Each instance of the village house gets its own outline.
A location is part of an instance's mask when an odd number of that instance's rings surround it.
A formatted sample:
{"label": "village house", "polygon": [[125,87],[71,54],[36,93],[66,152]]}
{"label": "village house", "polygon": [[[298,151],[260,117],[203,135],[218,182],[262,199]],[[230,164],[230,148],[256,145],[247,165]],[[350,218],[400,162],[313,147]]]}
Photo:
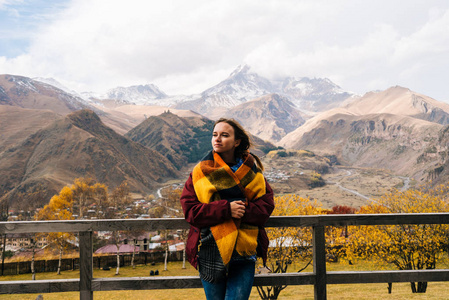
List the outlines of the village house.
{"label": "village house", "polygon": [[32,235],[28,234],[15,234],[11,235],[6,235],[6,246],[5,251],[9,251],[7,250],[16,251],[22,248],[31,248],[33,245],[34,239],[36,239],[36,245],[34,245],[38,248],[41,248],[47,245],[47,238],[44,236],[38,236],[36,237]]}

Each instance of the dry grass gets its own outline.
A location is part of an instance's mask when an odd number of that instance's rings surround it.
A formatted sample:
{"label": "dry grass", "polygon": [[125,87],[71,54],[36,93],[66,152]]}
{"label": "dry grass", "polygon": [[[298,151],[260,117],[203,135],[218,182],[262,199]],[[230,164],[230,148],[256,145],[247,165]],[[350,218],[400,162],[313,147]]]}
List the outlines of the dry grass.
{"label": "dry grass", "polygon": [[[394,283],[392,293],[388,295],[387,284],[362,284],[328,285],[327,289],[328,299],[368,299],[372,300],[377,299],[389,299],[393,300],[410,299],[448,299],[449,282],[430,282],[426,294],[411,294],[410,283]],[[94,299],[120,300],[129,299],[138,300],[143,299],[154,300],[189,299],[201,300],[205,299],[204,293],[202,289],[176,289],[172,290],[117,291],[94,292]],[[182,276],[197,275],[197,271],[189,265],[186,269],[181,269],[181,262],[171,262],[168,266],[168,271],[163,271],[163,264],[158,264],[154,266],[137,266],[134,270],[130,267],[124,267],[120,269],[120,276],[125,277],[145,277],[149,275],[150,270],[159,270],[161,276]],[[281,292],[279,299],[285,299],[289,300],[298,299],[313,299],[314,293],[313,286],[289,286]],[[367,270],[372,269],[372,263],[359,263],[355,265],[351,265],[336,263],[328,264],[328,271],[345,270]],[[37,273],[37,280],[50,279],[79,278],[79,271],[67,271],[59,276],[54,273]],[[58,293],[44,294],[44,300],[79,299],[79,292],[68,292],[66,293]],[[38,294],[23,294],[19,295],[0,295],[0,299],[23,300],[35,300]],[[115,269],[109,271],[105,271],[96,269],[94,272],[94,277],[114,277]],[[24,275],[10,276],[1,277],[1,280],[31,280],[31,274]],[[260,299],[256,288],[253,288],[250,299],[253,300]],[[446,259],[440,267],[447,268],[449,264]],[[296,265],[290,269],[295,270],[300,265]],[[310,268],[305,271],[311,272]]]}
{"label": "dry grass", "polygon": [[[345,300],[368,299],[373,300],[377,299],[398,300],[418,299],[421,300],[427,299],[438,300],[448,299],[449,283],[435,282],[429,283],[428,291],[424,294],[411,294],[410,283],[397,283],[393,284],[392,294],[388,294],[387,289],[387,284],[379,284],[329,285],[327,289],[328,300],[334,300],[338,299]],[[201,300],[206,299],[202,289],[183,289],[181,290],[158,290],[136,291],[120,291],[94,292],[94,299],[115,300],[123,300],[127,299],[140,300],[157,300],[190,299]],[[290,286],[281,292],[279,299],[295,300],[300,299],[314,299],[314,293],[313,286]],[[70,292],[66,293],[43,294],[45,300],[71,300],[79,299],[79,293],[75,292]],[[23,300],[35,300],[38,294],[28,294],[24,295],[1,295],[0,299]],[[250,298],[252,300],[260,299],[257,292],[256,288],[253,288]]]}

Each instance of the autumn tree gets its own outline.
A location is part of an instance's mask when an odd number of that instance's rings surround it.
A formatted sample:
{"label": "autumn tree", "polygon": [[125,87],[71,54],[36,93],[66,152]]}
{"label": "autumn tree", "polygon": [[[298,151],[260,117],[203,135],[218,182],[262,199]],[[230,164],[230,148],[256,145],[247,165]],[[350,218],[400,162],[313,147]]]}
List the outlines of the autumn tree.
{"label": "autumn tree", "polygon": [[[349,243],[347,251],[348,258],[354,260],[358,258],[375,260],[373,262],[383,262],[394,266],[400,270],[412,270],[435,269],[438,261],[446,248],[449,229],[447,224],[430,224],[406,225],[387,225],[350,227]],[[449,212],[449,206],[445,199],[448,186],[447,185],[425,190],[419,189],[404,191],[394,190],[367,206],[361,208],[359,213],[365,214],[392,213],[424,213]],[[427,288],[427,282],[411,282],[411,289],[413,293],[425,293]]]}
{"label": "autumn tree", "polygon": [[[72,211],[73,201],[73,194],[72,189],[66,186],[60,191],[59,195],[54,195],[50,200],[49,204],[45,205],[43,209],[40,210],[36,216],[36,220],[69,220],[73,219]],[[57,273],[59,276],[61,271],[62,255],[64,250],[71,246],[74,239],[74,233],[52,232],[46,234],[48,243],[57,247],[59,251],[59,260]]]}
{"label": "autumn tree", "polygon": [[138,245],[138,239],[144,235],[146,231],[142,230],[135,230],[131,232],[130,233],[130,237],[132,238],[133,242],[133,250],[132,254],[131,265],[134,270],[135,267],[135,250]]}
{"label": "autumn tree", "polygon": [[114,244],[116,247],[116,263],[117,263],[115,275],[119,275],[120,267],[120,246],[123,240],[122,232],[120,231],[113,231],[111,236],[109,240],[109,242]]}
{"label": "autumn tree", "polygon": [[95,184],[91,186],[93,201],[96,207],[96,215],[98,219],[99,219],[103,218],[106,211],[110,204],[108,193],[108,188],[105,184],[99,183],[95,183]]}
{"label": "autumn tree", "polygon": [[92,202],[93,198],[93,187],[94,183],[93,179],[85,177],[87,178],[77,178],[75,179],[71,189],[72,189],[74,206],[78,207],[78,218],[83,219],[87,210],[87,206]]}
{"label": "autumn tree", "polygon": [[[111,205],[115,208],[114,212],[120,208],[123,208],[127,204],[131,203],[132,199],[130,195],[130,191],[126,181],[123,181],[119,186],[115,188],[110,196]],[[115,245],[117,250],[116,254],[117,260],[117,266],[115,275],[119,275],[120,265],[120,248],[122,232],[118,231],[113,231],[111,241],[113,241]],[[108,216],[114,218],[116,218],[116,214]]]}
{"label": "autumn tree", "polygon": [[[295,261],[305,261],[304,265],[299,268],[299,273],[312,263],[312,251],[310,246],[312,245],[312,229],[309,227],[279,227],[271,229],[267,229],[267,233],[270,241],[270,246],[268,250],[268,258],[267,265],[273,273],[286,273],[289,266]],[[315,201],[292,194],[275,197],[275,208],[271,216],[313,215],[322,213],[321,205]],[[286,285],[266,287],[258,286],[257,289],[261,299],[277,299],[281,291],[287,287]]]}
{"label": "autumn tree", "polygon": [[166,213],[170,215],[170,216],[179,217],[183,217],[183,211],[180,203],[180,199],[182,192],[182,187],[178,186],[170,186],[168,187],[162,191],[162,198],[161,200],[163,205],[166,209]]}
{"label": "autumn tree", "polygon": [[[348,226],[346,225],[342,227],[338,226],[326,226],[325,231],[327,247],[326,248],[327,260],[336,262],[341,257],[346,257],[346,248],[347,240],[349,236],[348,230]],[[333,206],[331,210],[326,210],[325,213],[328,214],[352,214],[356,213],[357,209],[349,206],[343,205],[337,205]]]}
{"label": "autumn tree", "polygon": [[120,185],[115,188],[110,196],[110,203],[118,209],[123,207],[133,202],[130,194],[130,190],[127,181],[123,181]]}

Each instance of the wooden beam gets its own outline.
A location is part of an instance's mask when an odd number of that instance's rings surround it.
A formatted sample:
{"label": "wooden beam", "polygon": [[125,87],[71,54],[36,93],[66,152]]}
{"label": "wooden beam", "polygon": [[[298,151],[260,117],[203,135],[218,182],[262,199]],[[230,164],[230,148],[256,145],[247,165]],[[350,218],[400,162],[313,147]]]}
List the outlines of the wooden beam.
{"label": "wooden beam", "polygon": [[323,226],[314,226],[312,234],[313,246],[313,269],[315,277],[314,292],[315,300],[327,300],[327,291],[326,270],[325,247],[325,234]]}
{"label": "wooden beam", "polygon": [[[166,218],[164,219],[129,219],[81,220],[49,221],[32,221],[0,222],[0,234],[19,233],[50,232],[70,232],[93,231],[137,230],[140,229],[146,230],[175,229],[185,229],[189,228],[189,224],[182,218]],[[302,227],[313,226],[376,225],[419,224],[449,224],[449,213],[418,213],[416,214],[358,214],[336,215],[316,215],[294,216],[280,216],[270,217],[266,224],[266,227]]]}
{"label": "wooden beam", "polygon": [[353,284],[366,283],[378,283],[401,282],[426,282],[449,281],[449,269],[441,269],[437,270],[423,270],[379,271],[337,272],[327,272],[327,284],[348,284],[355,283]]}
{"label": "wooden beam", "polygon": [[79,232],[80,252],[80,278],[79,282],[80,300],[93,300],[93,291],[92,287],[93,273],[93,253],[92,232],[90,231]]}
{"label": "wooden beam", "polygon": [[[391,271],[375,271],[327,272],[326,280],[327,284],[352,284],[400,282],[426,282],[449,281],[449,269],[444,269],[440,270],[423,270]],[[192,288],[202,288],[201,282],[198,276],[181,276],[165,277],[161,276],[159,277],[126,277],[100,278],[92,279],[91,291],[133,290],[169,289]],[[61,292],[80,291],[80,279],[62,279],[60,280],[38,280],[16,281],[0,281],[0,294],[50,293]],[[263,275],[255,275],[254,286],[292,285],[308,285],[315,284],[315,277],[314,273],[308,272],[302,273],[275,273]]]}
{"label": "wooden beam", "polygon": [[36,280],[14,281],[0,281],[0,294],[13,294],[36,293],[45,293],[66,292],[79,291],[79,279],[62,279],[56,280]]}
{"label": "wooden beam", "polygon": [[22,233],[45,232],[70,232],[93,231],[121,231],[146,230],[148,231],[166,229],[189,229],[189,224],[182,218],[168,218],[164,219],[114,219],[92,220],[85,220],[43,221],[28,221],[6,222],[0,222],[0,233]]}
{"label": "wooden beam", "polygon": [[[157,277],[130,277],[98,278],[93,280],[93,291],[99,291],[122,290],[140,290],[163,289],[203,288],[199,276],[178,276],[174,277],[168,276],[159,276]],[[279,273],[263,275],[255,275],[254,283],[253,286],[293,285],[309,285],[315,283],[315,275],[309,272],[307,273]]]}

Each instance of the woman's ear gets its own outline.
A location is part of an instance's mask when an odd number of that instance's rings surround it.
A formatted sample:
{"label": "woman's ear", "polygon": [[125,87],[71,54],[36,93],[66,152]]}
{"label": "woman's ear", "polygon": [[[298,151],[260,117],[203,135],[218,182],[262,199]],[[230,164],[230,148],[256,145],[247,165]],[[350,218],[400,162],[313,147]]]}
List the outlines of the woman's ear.
{"label": "woman's ear", "polygon": [[237,139],[236,141],[235,139],[235,147],[238,147],[240,145],[241,141],[241,139]]}

